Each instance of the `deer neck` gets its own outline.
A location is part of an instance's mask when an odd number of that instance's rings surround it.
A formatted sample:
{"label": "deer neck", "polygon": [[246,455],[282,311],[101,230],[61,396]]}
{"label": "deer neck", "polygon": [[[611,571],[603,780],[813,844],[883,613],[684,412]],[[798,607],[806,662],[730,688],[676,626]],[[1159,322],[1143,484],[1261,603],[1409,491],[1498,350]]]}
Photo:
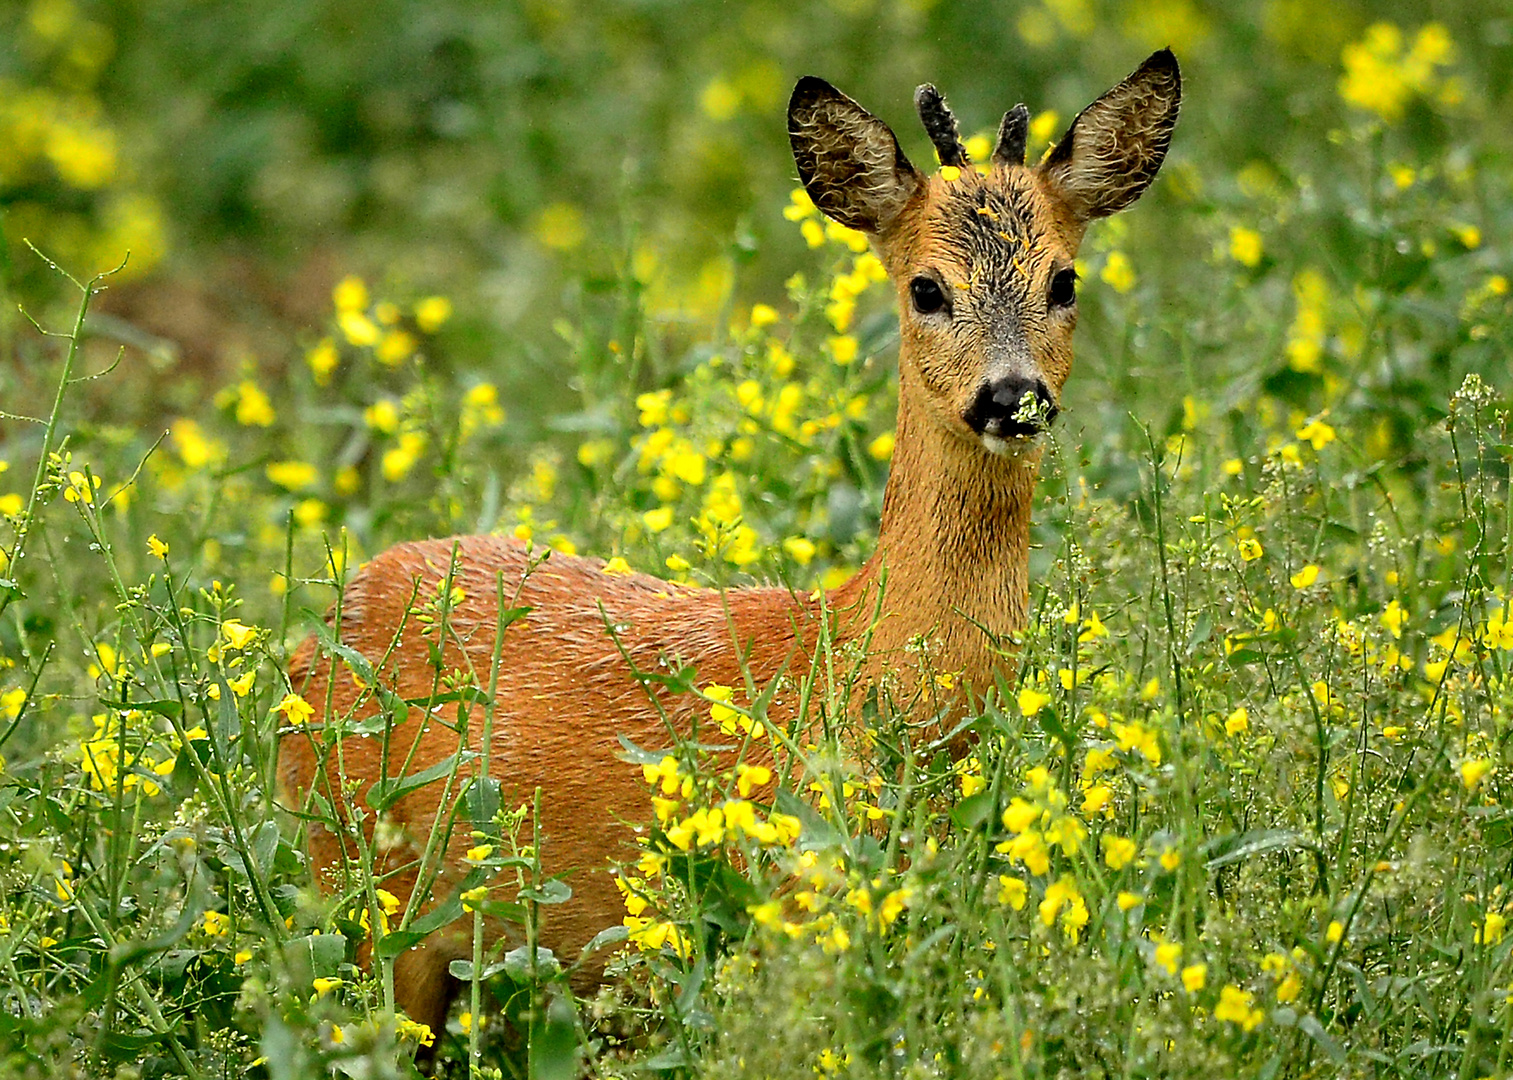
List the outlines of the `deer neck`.
{"label": "deer neck", "polygon": [[855,639],[871,631],[869,655],[884,669],[902,668],[912,641],[924,637],[932,671],[957,673],[979,694],[991,686],[1002,655],[1002,637],[1025,626],[1028,601],[1028,535],[1039,450],[1017,457],[999,457],[968,440],[945,431],[914,401],[908,384],[901,384],[895,451],[886,490],[877,547],[873,557],[833,600],[834,609],[848,613],[842,620],[842,636]]}

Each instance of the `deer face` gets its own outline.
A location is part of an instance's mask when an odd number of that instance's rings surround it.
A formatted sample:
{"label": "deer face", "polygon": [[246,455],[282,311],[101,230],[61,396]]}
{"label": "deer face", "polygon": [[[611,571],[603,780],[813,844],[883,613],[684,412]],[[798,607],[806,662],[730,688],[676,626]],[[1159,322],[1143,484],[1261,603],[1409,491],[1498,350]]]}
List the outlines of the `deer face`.
{"label": "deer face", "polygon": [[871,235],[897,287],[900,315],[900,387],[944,433],[1002,456],[1022,451],[1054,419],[1071,365],[1071,336],[1076,320],[1075,255],[1088,221],[1130,205],[1153,180],[1164,157],[1178,111],[1181,83],[1174,57],[1164,50],[1078,115],[1051,154],[1035,169],[1023,165],[1028,112],[1022,104],[1005,115],[991,167],[985,174],[972,167],[957,134],[955,121],[934,87],[921,86],[915,101],[944,167],[927,179],[908,162],[889,128],[821,79],[801,79],[790,102],[789,131],[800,176],[815,203],[831,218]]}

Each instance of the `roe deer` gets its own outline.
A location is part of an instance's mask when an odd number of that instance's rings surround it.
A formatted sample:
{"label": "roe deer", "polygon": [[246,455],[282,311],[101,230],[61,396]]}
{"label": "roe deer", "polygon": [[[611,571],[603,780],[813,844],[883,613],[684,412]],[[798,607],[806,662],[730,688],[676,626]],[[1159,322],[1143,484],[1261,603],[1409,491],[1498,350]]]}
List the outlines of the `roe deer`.
{"label": "roe deer", "polygon": [[[620,735],[651,749],[667,742],[659,707],[686,733],[702,700],[648,690],[630,670],[653,671],[669,661],[695,666],[700,683],[760,684],[808,667],[828,609],[838,644],[871,634],[867,673],[918,677],[916,639],[928,639],[933,670],[955,672],[967,692],[985,693],[1004,661],[995,639],[1025,626],[1028,602],[1028,533],[1041,427],[1054,415],[1071,364],[1076,302],[1074,259],[1088,222],[1131,205],[1156,177],[1180,108],[1180,75],[1174,55],[1163,49],[1077,115],[1054,149],[1035,167],[1024,164],[1029,111],[1021,104],[1004,116],[989,169],[972,166],[945,102],[932,85],[919,88],[915,103],[943,167],[928,177],[909,163],[890,128],[820,78],[801,78],[789,104],[788,127],[800,179],[826,216],[868,235],[897,290],[900,330],[897,432],[875,554],[852,580],[821,601],[769,586],[718,591],[678,586],[646,575],[605,575],[601,560],[556,555],[531,573],[523,544],[493,535],[402,543],[375,558],[354,576],[339,607],[339,640],[368,659],[381,685],[410,700],[432,692],[438,668],[411,606],[417,595],[433,596],[453,565],[461,591],[440,663],[487,673],[492,663],[500,573],[530,614],[506,630],[497,678],[490,770],[510,806],[541,788],[541,856],[546,874],[570,873],[571,900],[542,909],[538,943],[569,959],[624,913],[607,861],[635,855],[627,822],[645,819],[648,800],[639,772],[618,759]],[[279,770],[290,796],[348,791],[357,801],[389,766],[376,738],[326,739],[318,729],[284,735]],[[440,1030],[452,990],[448,962],[471,954],[470,931],[455,923],[395,959],[395,1000],[411,1018]],[[376,859],[391,892],[405,896],[431,831],[448,827],[437,784],[412,792],[388,808]],[[293,683],[324,716],[373,715],[379,704],[311,640],[290,664]],[[394,730],[396,763],[413,747],[412,775],[455,753],[459,734],[429,714]],[[317,871],[339,866],[354,840],[314,825],[308,844]],[[460,823],[451,834],[435,896],[449,895],[463,875],[469,831]],[[477,746],[482,731],[475,707],[467,744]],[[455,703],[435,713],[455,723]]]}

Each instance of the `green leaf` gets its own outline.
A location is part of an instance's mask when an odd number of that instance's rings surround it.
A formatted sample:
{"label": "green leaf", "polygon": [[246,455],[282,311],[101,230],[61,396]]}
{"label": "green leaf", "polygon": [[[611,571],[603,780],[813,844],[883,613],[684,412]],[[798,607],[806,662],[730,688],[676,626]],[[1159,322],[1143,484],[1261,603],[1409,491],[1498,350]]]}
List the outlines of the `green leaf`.
{"label": "green leaf", "polygon": [[967,830],[975,830],[990,820],[995,805],[992,791],[982,791],[959,801],[951,811],[951,820],[960,828]]}
{"label": "green leaf", "polygon": [[1196,649],[1211,637],[1213,629],[1213,621],[1209,612],[1201,611],[1195,621],[1193,628],[1186,643],[1185,650],[1186,654],[1190,656]]}
{"label": "green leaf", "polygon": [[335,977],[346,957],[347,937],[338,933],[302,936],[291,940],[284,945],[284,955],[297,982],[307,983],[315,977]]}
{"label": "green leaf", "polygon": [[[467,981],[472,981],[473,964],[471,960],[464,959],[450,961],[448,969],[450,975],[458,980]],[[507,964],[503,961],[495,961],[484,966],[479,976],[480,981],[489,979],[507,970]]]}
{"label": "green leaf", "polygon": [[670,751],[651,751],[641,748],[625,735],[620,733],[618,740],[624,752],[616,755],[619,760],[632,764],[641,765],[658,765],[661,761]]}
{"label": "green leaf", "polygon": [[393,777],[374,784],[366,791],[365,800],[374,811],[382,812],[407,795],[449,775],[456,769],[477,757],[476,752],[459,750],[418,773],[399,777]]}
{"label": "green leaf", "polygon": [[392,931],[384,935],[375,945],[373,950],[375,957],[381,960],[397,957],[411,947],[420,943],[429,935],[424,932],[408,929]]}
{"label": "green leaf", "polygon": [[580,1075],[576,1014],[565,995],[553,995],[547,1008],[545,1023],[533,1023],[529,1029],[528,1058],[528,1080],[573,1080]]}
{"label": "green leaf", "polygon": [[303,613],[320,644],[321,650],[340,658],[365,685],[373,686],[377,683],[371,663],[361,653],[338,640],[322,617],[305,608]]}
{"label": "green leaf", "polygon": [[847,838],[828,821],[823,818],[806,802],[786,789],[777,791],[774,801],[775,810],[799,818],[802,824],[800,843],[803,849],[819,849],[839,845]]}
{"label": "green leaf", "polygon": [[556,879],[550,879],[543,882],[539,889],[531,888],[522,888],[519,893],[520,900],[531,901],[541,904],[562,904],[571,898],[572,892],[569,886],[563,881]]}
{"label": "green leaf", "polygon": [[616,925],[607,928],[596,934],[584,948],[580,954],[579,963],[581,963],[594,953],[605,947],[621,943],[628,940],[629,930],[625,925]]}
{"label": "green leaf", "polygon": [[533,971],[538,978],[543,975],[550,977],[560,971],[560,964],[551,950],[540,946],[535,947],[534,959],[529,946],[521,946],[507,952],[503,958],[503,967],[513,980],[523,985],[529,985]]}
{"label": "green leaf", "polygon": [[464,912],[460,897],[455,893],[445,901],[425,914],[413,920],[408,929],[426,935],[457,920]]}
{"label": "green leaf", "polygon": [[1271,852],[1293,850],[1313,850],[1316,846],[1309,836],[1289,830],[1266,829],[1226,835],[1212,839],[1203,844],[1199,851],[1206,857],[1206,868],[1210,871],[1226,865]]}
{"label": "green leaf", "polygon": [[1297,1027],[1305,1032],[1324,1052],[1332,1060],[1337,1064],[1343,1064],[1346,1060],[1345,1050],[1336,1039],[1327,1032],[1319,1020],[1313,1014],[1305,1014],[1298,1019]]}

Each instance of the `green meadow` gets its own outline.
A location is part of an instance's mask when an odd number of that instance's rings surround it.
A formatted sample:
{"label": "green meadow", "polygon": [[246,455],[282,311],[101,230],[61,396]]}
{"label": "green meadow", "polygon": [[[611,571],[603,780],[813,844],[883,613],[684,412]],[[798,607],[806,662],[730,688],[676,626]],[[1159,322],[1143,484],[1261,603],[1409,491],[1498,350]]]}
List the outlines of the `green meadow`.
{"label": "green meadow", "polygon": [[[1513,289],[1513,17],[1499,4],[1177,0],[761,0],[735,5],[367,0],[249,5],[17,0],[0,8],[0,1070],[3,1077],[973,1077],[1504,1078],[1513,1077],[1513,517]],[[1161,176],[1135,209],[1093,225],[1081,251],[1077,360],[1045,451],[1030,543],[1031,615],[1000,684],[959,731],[940,732],[930,691],[871,698],[831,740],[769,731],[762,689],[667,674],[726,742],[782,741],[777,773],[688,739],[624,748],[622,769],[646,790],[642,844],[618,868],[626,908],[597,941],[611,977],[598,989],[570,982],[578,958],[531,951],[535,925],[574,885],[541,875],[540,792],[500,792],[471,748],[342,809],[279,788],[276,744],[330,727],[397,737],[437,700],[385,698],[375,726],[325,714],[287,678],[289,657],[312,633],[351,679],[375,677],[322,621],[357,567],[397,541],[462,533],[513,534],[543,560],[574,553],[710,590],[778,582],[806,594],[844,583],[873,552],[893,444],[898,326],[893,290],[864,236],[824,220],[794,180],[783,109],[798,77],[822,75],[890,124],[921,169],[937,165],[910,98],[928,80],[947,94],[978,162],[1009,107],[1028,104],[1031,161],[1049,150],[1078,109],[1168,44],[1184,69],[1183,113]],[[315,872],[303,838],[320,821],[358,815],[380,839],[388,805],[425,787],[475,836],[465,889],[395,895],[364,838],[339,881]],[[444,1030],[395,1010],[394,957],[459,916],[479,929]],[[838,649],[787,687],[811,704],[854,701],[859,656]],[[416,615],[445,630],[455,596],[419,597]],[[448,703],[478,701],[487,674],[445,683]]]}

